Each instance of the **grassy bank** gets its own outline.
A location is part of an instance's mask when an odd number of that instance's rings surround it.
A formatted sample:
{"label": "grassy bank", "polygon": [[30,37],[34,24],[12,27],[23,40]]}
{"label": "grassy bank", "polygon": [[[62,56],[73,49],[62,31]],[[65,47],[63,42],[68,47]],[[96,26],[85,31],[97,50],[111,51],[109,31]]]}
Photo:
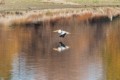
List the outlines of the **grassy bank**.
{"label": "grassy bank", "polygon": [[56,9],[60,8],[58,9],[65,8],[77,8],[82,7],[99,6],[99,7],[102,6],[100,7],[104,6],[102,7],[107,6],[120,6],[120,0],[5,0],[5,4],[0,4],[0,11],[8,11],[15,10],[13,11],[24,10],[31,10],[46,9]]}
{"label": "grassy bank", "polygon": [[102,7],[98,7],[100,8],[79,8],[73,9],[75,8],[67,9],[69,8],[63,9],[53,9],[55,10],[51,9],[40,10],[24,11],[11,11],[1,12],[0,15],[0,24],[2,24],[3,26],[3,24],[11,26],[9,25],[29,25],[27,24],[31,25],[38,24],[48,21],[52,22],[50,23],[53,24],[57,22],[55,21],[59,21],[63,19],[69,19],[69,18],[71,19],[76,18],[78,22],[79,21],[90,20],[91,22],[91,18],[93,22],[96,21],[100,20],[99,19],[101,20],[101,18],[106,19],[110,20],[109,21],[113,19],[115,17],[119,15],[120,15],[120,8],[118,7],[111,8],[107,7],[106,8]]}
{"label": "grassy bank", "polygon": [[[54,19],[63,17],[67,17],[75,15],[79,16],[80,15],[84,13],[88,13],[92,14],[89,18],[93,17],[97,15],[97,17],[100,16],[105,16],[111,19],[111,18],[120,14],[120,8],[119,6],[120,0],[88,0],[60,0],[62,1],[56,0],[5,0],[5,4],[0,4],[0,25],[1,23],[16,24],[20,24],[36,22],[50,19]],[[73,3],[78,3],[76,4],[71,4]],[[108,6],[110,7],[112,8],[108,8]]]}

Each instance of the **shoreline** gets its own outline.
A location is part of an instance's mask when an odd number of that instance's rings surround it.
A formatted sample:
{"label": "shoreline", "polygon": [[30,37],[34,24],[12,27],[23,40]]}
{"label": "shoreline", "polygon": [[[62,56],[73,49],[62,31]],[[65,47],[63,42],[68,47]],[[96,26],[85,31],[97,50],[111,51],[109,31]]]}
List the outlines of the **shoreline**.
{"label": "shoreline", "polygon": [[28,25],[40,24],[42,22],[51,21],[51,23],[55,23],[58,19],[58,21],[64,18],[70,18],[70,19],[75,17],[79,20],[77,21],[91,20],[89,21],[95,20],[93,21],[98,20],[103,18],[110,20],[108,21],[112,21],[114,17],[120,16],[120,7],[93,7],[93,8],[91,7],[89,8],[72,8],[56,9],[50,9],[38,10],[22,11],[12,11],[0,12],[0,25],[13,26],[22,25],[26,25],[30,24]]}

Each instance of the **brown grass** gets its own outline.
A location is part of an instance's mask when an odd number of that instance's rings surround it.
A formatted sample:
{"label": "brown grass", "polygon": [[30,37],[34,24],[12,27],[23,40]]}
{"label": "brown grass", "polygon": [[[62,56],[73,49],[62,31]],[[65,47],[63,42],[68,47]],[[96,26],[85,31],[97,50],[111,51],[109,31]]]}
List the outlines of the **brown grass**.
{"label": "brown grass", "polygon": [[13,25],[11,26],[15,25],[13,26],[18,25],[22,25],[30,23],[30,24],[44,21],[49,21],[50,19],[51,24],[53,24],[57,22],[58,22],[63,19],[67,19],[67,20],[72,18],[76,18],[77,20],[78,21],[93,20],[93,17],[95,21],[96,20],[103,18],[101,17],[111,19],[111,17],[117,16],[120,15],[120,8],[116,7],[117,8],[87,8],[83,9],[85,8],[75,9],[63,9],[47,10],[43,10],[29,11],[29,13],[24,11],[20,12],[4,12],[0,14],[1,16],[0,20],[2,21],[0,24],[4,23],[9,25],[9,26]]}

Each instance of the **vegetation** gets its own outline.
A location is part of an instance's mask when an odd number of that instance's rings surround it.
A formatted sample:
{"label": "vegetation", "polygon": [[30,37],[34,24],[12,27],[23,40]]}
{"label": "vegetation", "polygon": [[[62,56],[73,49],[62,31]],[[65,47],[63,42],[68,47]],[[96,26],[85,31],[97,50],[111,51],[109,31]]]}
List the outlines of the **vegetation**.
{"label": "vegetation", "polygon": [[70,1],[80,3],[100,3],[105,4],[103,3],[108,4],[108,3],[111,4],[116,3],[120,3],[120,0],[67,0]]}
{"label": "vegetation", "polygon": [[57,0],[59,1],[55,0],[5,0],[4,3],[5,4],[0,4],[0,11],[9,10],[18,10],[16,11],[20,10],[24,10],[39,9],[45,9],[52,8],[50,9],[57,8],[68,8],[72,7],[70,8],[75,7],[80,7],[80,6],[73,4],[70,3],[77,3],[77,4],[79,3],[81,5],[98,5],[98,4],[102,6],[103,5],[118,5],[120,4],[120,0]]}

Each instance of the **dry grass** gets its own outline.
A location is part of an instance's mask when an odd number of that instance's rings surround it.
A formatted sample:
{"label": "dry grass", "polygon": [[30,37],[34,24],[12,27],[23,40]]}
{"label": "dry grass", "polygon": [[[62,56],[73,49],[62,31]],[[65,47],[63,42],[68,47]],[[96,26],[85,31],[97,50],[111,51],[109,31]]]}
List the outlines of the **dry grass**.
{"label": "dry grass", "polygon": [[[96,6],[100,5],[98,6],[108,5],[106,6],[115,5],[120,6],[120,0],[5,0],[5,4],[0,5],[0,11],[9,11],[14,10],[12,11],[25,10],[32,10],[45,9],[49,9],[64,8],[69,8],[82,7],[82,6],[84,7],[89,6],[93,6],[91,5]],[[79,4],[81,5],[78,5]]]}
{"label": "dry grass", "polygon": [[106,17],[110,18],[114,16],[118,16],[116,15],[120,14],[120,8],[116,7],[117,8],[85,8],[71,9],[73,8],[69,9],[58,9],[50,10],[52,9],[40,10],[35,10],[27,12],[25,11],[20,11],[16,12],[14,11],[10,12],[6,11],[8,12],[3,12],[0,14],[1,16],[0,21],[1,19],[1,24],[3,23],[4,25],[4,23],[8,25],[17,25],[29,23],[31,24],[32,23],[36,23],[42,21],[52,20],[55,21],[57,19],[66,18],[70,18],[68,17],[74,16],[75,18],[75,15],[80,22],[81,20],[81,19],[83,20],[82,16],[83,18],[84,14],[86,17],[84,17],[84,20],[87,20],[89,17],[89,19],[93,17],[95,17],[99,18],[101,16],[108,16]]}

